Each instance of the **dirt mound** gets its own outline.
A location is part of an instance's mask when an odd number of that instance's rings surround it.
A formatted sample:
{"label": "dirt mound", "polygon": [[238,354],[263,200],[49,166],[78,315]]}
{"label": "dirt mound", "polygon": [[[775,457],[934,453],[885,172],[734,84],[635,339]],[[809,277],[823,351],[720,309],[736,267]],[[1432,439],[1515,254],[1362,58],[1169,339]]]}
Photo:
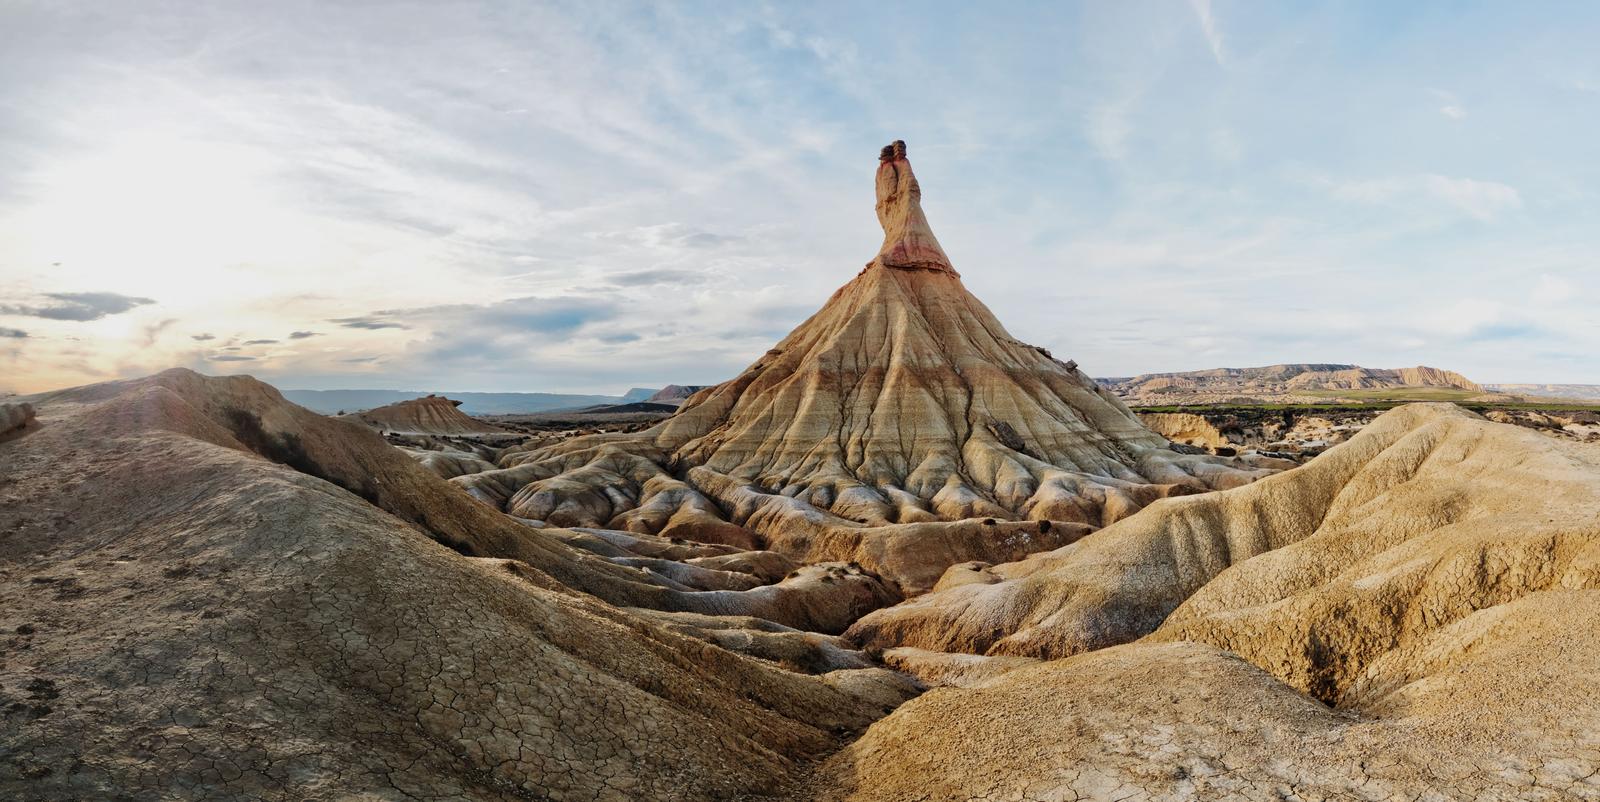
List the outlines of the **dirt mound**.
{"label": "dirt mound", "polygon": [[866,616],[848,635],[873,647],[910,646],[935,650],[1057,658],[1130,641],[1152,632],[1155,639],[1199,640],[1238,652],[1300,689],[1334,700],[1374,658],[1475,611],[1552,587],[1587,587],[1600,580],[1588,563],[1600,553],[1600,453],[1581,444],[1557,443],[1525,429],[1492,423],[1451,405],[1411,405],[1388,412],[1352,439],[1299,468],[1229,492],[1166,501],[1058,551],[987,569],[911,602]]}
{"label": "dirt mound", "polygon": [[[0,732],[0,796],[14,799],[266,797],[689,799],[724,798],[769,788],[913,692],[906,680],[881,669],[830,670],[810,676],[731,652],[607,604],[575,587],[624,603],[741,613],[738,592],[687,592],[561,540],[581,533],[533,529],[473,501],[359,425],[301,410],[258,381],[175,372],[37,397],[39,429],[0,445],[0,601],[7,611],[0,679],[7,725]],[[846,582],[847,569],[818,568],[795,583]],[[760,604],[782,609],[782,592],[758,587]]]}
{"label": "dirt mound", "polygon": [[818,311],[735,379],[693,395],[674,417],[643,433],[577,438],[503,461],[504,470],[462,478],[460,483],[515,515],[560,525],[693,534],[723,526],[750,530],[771,548],[802,562],[853,561],[886,578],[905,594],[928,589],[947,565],[966,560],[1002,561],[1059,546],[1165,496],[1237,486],[1265,474],[1206,457],[1178,454],[1074,365],[1010,337],[989,310],[967,291],[933,236],[920,206],[920,188],[901,147],[889,149],[877,172],[878,214],[886,236],[877,257]]}
{"label": "dirt mound", "polygon": [[1197,642],[1133,644],[1021,668],[972,688],[941,688],[904,705],[815,772],[806,799],[825,800],[992,799],[1043,800],[1152,800],[1373,799],[1577,800],[1600,798],[1600,734],[1600,646],[1586,627],[1572,625],[1600,614],[1600,592],[1543,591],[1475,614],[1369,666],[1357,693],[1335,709],[1325,706],[1235,655]]}
{"label": "dirt mound", "polygon": [[473,435],[510,434],[507,430],[475,419],[459,411],[460,402],[436,395],[429,396],[395,403],[373,409],[344,416],[381,432],[415,435]]}
{"label": "dirt mound", "polygon": [[1580,444],[1558,443],[1530,430],[1488,422],[1450,405],[1412,405],[1386,414],[1349,442],[1298,469],[1225,493],[1161,502],[1068,548],[1014,565],[955,567],[934,593],[862,620],[846,640],[984,650],[993,655],[1077,656],[1037,664],[900,647],[884,652],[887,661],[947,687],[926,694],[882,720],[813,775],[807,798],[860,800],[939,799],[1600,799],[1600,644],[1586,625],[1600,610],[1600,452]]}

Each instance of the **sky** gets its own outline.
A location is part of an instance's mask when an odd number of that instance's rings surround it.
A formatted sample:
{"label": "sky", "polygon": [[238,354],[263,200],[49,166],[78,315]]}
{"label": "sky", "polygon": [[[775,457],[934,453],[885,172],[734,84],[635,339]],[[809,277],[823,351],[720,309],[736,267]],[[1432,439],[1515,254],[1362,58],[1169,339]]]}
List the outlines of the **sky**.
{"label": "sky", "polygon": [[736,375],[856,274],[879,247],[872,179],[880,146],[906,139],[930,222],[967,285],[1018,336],[1101,376],[1294,362],[1443,366],[1481,382],[1600,383],[1600,4],[1162,1],[1015,4],[522,2],[105,2],[0,0],[0,391],[33,392],[186,366],[210,374],[249,373],[282,387],[619,393],[630,387],[713,383]]}

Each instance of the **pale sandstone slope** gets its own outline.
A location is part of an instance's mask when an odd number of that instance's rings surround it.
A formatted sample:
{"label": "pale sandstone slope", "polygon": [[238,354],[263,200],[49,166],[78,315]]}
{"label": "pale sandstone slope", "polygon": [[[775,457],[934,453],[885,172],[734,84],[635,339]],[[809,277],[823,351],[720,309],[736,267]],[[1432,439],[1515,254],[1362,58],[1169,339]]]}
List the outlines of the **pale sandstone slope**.
{"label": "pale sandstone slope", "polygon": [[976,688],[938,688],[899,708],[814,773],[802,797],[822,801],[966,800],[1172,802],[1183,800],[1379,800],[1560,802],[1600,799],[1600,644],[1588,623],[1600,616],[1600,591],[1542,591],[1470,616],[1374,663],[1351,703],[1331,709],[1230,652],[1191,642],[1129,644],[1015,670]]}
{"label": "pale sandstone slope", "polygon": [[1449,405],[1412,405],[1386,414],[1354,439],[1298,469],[1225,493],[1162,502],[1065,550],[985,572],[956,567],[935,593],[864,619],[851,634],[875,641],[1069,658],[1035,664],[967,655],[966,675],[949,673],[961,660],[900,646],[884,656],[928,678],[961,686],[932,691],[887,717],[813,775],[807,794],[814,799],[1219,800],[1297,799],[1600,800],[1600,526],[1600,450],[1488,421]]}
{"label": "pale sandstone slope", "polygon": [[[465,555],[516,559],[545,572],[563,584],[617,605],[706,614],[758,615],[789,626],[837,633],[862,613],[892,601],[894,595],[877,579],[851,567],[829,564],[810,566],[747,590],[729,590],[729,585],[682,574],[676,576],[629,562],[650,549],[639,540],[606,550],[590,547],[590,536],[569,530],[531,527],[475,501],[364,427],[345,420],[322,416],[287,402],[274,388],[248,377],[209,378],[185,370],[171,370],[152,377],[72,389],[32,398],[42,411],[47,405],[103,418],[108,431],[134,425],[186,432],[223,446],[246,449],[350,491]],[[674,560],[719,555],[734,561],[728,570],[741,573],[761,567],[762,554],[735,547],[686,544],[672,547]]]}
{"label": "pale sandstone slope", "polygon": [[[574,586],[633,603],[700,596],[651,585],[638,570],[613,564],[475,503],[362,428],[289,405],[271,388],[243,376],[216,380],[176,370],[150,379],[94,386],[35,398],[39,426],[0,445],[0,603],[5,654],[0,666],[0,797],[20,800],[114,798],[251,798],[701,800],[764,792],[911,693],[904,680],[880,668],[801,675],[712,646],[690,626],[677,632],[573,590]],[[435,541],[475,554],[516,553],[523,561],[466,556]],[[795,661],[816,664],[800,643],[789,650]]]}
{"label": "pale sandstone slope", "polygon": [[848,634],[874,647],[911,646],[935,650],[1059,657],[1134,640],[1163,626],[1157,637],[1200,639],[1240,651],[1298,686],[1312,691],[1340,681],[1398,638],[1442,625],[1474,610],[1561,582],[1587,586],[1600,512],[1600,452],[1579,444],[1554,443],[1526,429],[1493,423],[1451,405],[1417,404],[1387,412],[1352,439],[1299,468],[1220,494],[1166,500],[1063,549],[977,572],[942,590],[863,618]]}
{"label": "pale sandstone slope", "polygon": [[1164,496],[1237,486],[1266,473],[1202,457],[1179,455],[1083,372],[1011,337],[988,309],[967,291],[930,231],[920,206],[920,190],[902,148],[887,151],[877,173],[878,215],[886,236],[878,256],[811,317],[732,381],[694,394],[674,417],[643,433],[581,438],[507,458],[502,469],[456,480],[476,496],[521,517],[567,526],[606,527],[708,540],[740,538],[735,529],[751,530],[770,547],[804,563],[827,559],[857,561],[909,594],[928,589],[946,565],[965,560],[1007,560],[1067,543],[1094,527],[1115,521]]}

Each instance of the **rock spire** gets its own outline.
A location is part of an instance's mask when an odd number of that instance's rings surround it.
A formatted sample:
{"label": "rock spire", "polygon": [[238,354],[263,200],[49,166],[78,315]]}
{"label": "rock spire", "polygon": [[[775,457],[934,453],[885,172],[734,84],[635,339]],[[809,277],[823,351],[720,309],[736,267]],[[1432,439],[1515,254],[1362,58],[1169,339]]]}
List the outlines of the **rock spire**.
{"label": "rock spire", "polygon": [[906,146],[903,140],[897,140],[882,149],[876,177],[876,213],[885,234],[883,245],[871,265],[878,264],[892,268],[935,270],[956,273],[933,233],[920,205],[921,190],[906,154]]}

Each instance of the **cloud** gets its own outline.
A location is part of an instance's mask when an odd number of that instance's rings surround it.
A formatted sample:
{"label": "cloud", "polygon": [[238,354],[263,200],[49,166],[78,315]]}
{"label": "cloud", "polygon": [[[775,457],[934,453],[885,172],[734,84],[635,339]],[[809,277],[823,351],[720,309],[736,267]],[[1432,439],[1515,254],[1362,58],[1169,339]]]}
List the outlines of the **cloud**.
{"label": "cloud", "polygon": [[1548,274],[1541,274],[1530,294],[1531,303],[1542,306],[1554,305],[1572,298],[1576,293],[1574,286],[1570,281],[1561,277]]}
{"label": "cloud", "polygon": [[412,323],[428,322],[438,329],[479,335],[513,333],[536,333],[546,335],[567,335],[587,323],[616,317],[622,310],[617,302],[592,296],[564,296],[548,297],[526,296],[484,305],[459,304],[376,311],[365,319],[385,320],[398,317]]}
{"label": "cloud", "polygon": [[1110,161],[1123,161],[1127,156],[1127,143],[1133,130],[1128,118],[1133,101],[1129,98],[1099,105],[1089,111],[1086,123],[1086,135],[1090,143],[1101,156]]}
{"label": "cloud", "polygon": [[0,339],[22,339],[30,337],[27,332],[19,329],[12,328],[0,327]]}
{"label": "cloud", "polygon": [[608,232],[596,235],[596,239],[619,241],[655,249],[672,250],[689,249],[706,250],[741,241],[743,236],[718,234],[681,223],[673,222],[637,227],[621,231]]}
{"label": "cloud", "polygon": [[1430,174],[1351,181],[1323,181],[1332,187],[1334,196],[1343,200],[1386,205],[1409,206],[1421,198],[1438,202],[1479,221],[1491,222],[1504,213],[1522,208],[1523,201],[1517,189],[1503,183]]}
{"label": "cloud", "polygon": [[1523,204],[1520,194],[1515,188],[1496,182],[1428,175],[1426,183],[1429,194],[1452,205],[1476,219],[1484,221],[1492,220],[1502,212],[1521,208]]}
{"label": "cloud", "polygon": [[1430,89],[1429,91],[1441,104],[1438,110],[1441,115],[1449,119],[1459,121],[1466,117],[1467,113],[1459,99],[1455,93],[1439,89]]}
{"label": "cloud", "polygon": [[659,268],[610,274],[606,278],[613,284],[624,286],[642,286],[662,284],[701,284],[711,279],[704,272],[684,269]]}
{"label": "cloud", "polygon": [[1190,0],[1190,5],[1198,20],[1203,34],[1214,58],[1219,65],[1225,65],[1226,59],[1224,41],[1213,12],[1211,0]]}
{"label": "cloud", "polygon": [[196,335],[191,335],[189,339],[199,342],[203,342],[216,339],[215,336],[209,333],[204,333]]}
{"label": "cloud", "polygon": [[1467,336],[1466,340],[1475,342],[1523,340],[1547,337],[1551,333],[1541,326],[1527,323],[1508,323],[1483,325],[1471,331]]}
{"label": "cloud", "polygon": [[37,317],[49,319],[80,322],[87,322],[122,313],[139,306],[157,303],[153,299],[129,296],[108,292],[84,292],[80,293],[45,293],[44,297],[56,302],[42,305],[0,305],[0,313]]}
{"label": "cloud", "polygon": [[143,347],[147,348],[155,344],[161,333],[178,321],[170,318],[153,324],[145,326],[142,331],[143,335],[142,342]]}
{"label": "cloud", "polygon": [[223,355],[215,355],[208,358],[212,361],[222,362],[245,361],[251,361],[257,358],[253,356],[230,354],[225,354]]}
{"label": "cloud", "polygon": [[243,342],[243,345],[247,346],[256,345],[275,344],[279,343],[279,340],[273,339],[254,339]]}
{"label": "cloud", "polygon": [[353,317],[331,319],[328,321],[347,328],[371,330],[390,329],[405,329],[409,327],[397,322],[381,319],[375,316],[357,316]]}
{"label": "cloud", "polygon": [[311,337],[322,336],[319,332],[307,331],[295,331],[288,334],[289,339],[294,340],[306,339]]}

